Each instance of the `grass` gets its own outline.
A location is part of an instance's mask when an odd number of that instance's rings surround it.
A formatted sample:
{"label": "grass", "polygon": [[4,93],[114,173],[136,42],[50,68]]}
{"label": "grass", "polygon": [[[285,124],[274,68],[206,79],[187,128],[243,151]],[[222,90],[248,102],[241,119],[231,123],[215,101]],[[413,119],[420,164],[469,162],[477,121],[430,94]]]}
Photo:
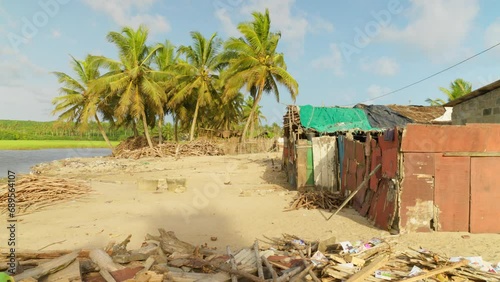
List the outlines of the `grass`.
{"label": "grass", "polygon": [[[44,149],[67,148],[108,148],[108,147],[105,141],[87,141],[65,140],[0,140],[0,150],[31,150]],[[118,141],[111,141],[111,145],[115,146],[120,143]]]}

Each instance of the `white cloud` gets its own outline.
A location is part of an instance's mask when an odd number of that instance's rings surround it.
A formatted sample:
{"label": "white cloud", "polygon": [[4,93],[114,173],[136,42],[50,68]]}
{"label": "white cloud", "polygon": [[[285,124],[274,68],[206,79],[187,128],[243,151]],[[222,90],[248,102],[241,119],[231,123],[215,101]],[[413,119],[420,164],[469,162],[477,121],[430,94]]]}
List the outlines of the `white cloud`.
{"label": "white cloud", "polygon": [[[500,43],[500,17],[498,18],[497,18],[495,22],[488,26],[485,32],[484,38],[485,40],[486,47],[490,47],[496,44]],[[500,47],[496,47],[497,50],[500,50]]]}
{"label": "white cloud", "polygon": [[236,23],[234,23],[231,16],[235,15],[248,17],[254,11],[264,12],[266,8],[269,9],[272,23],[272,29],[281,32],[283,41],[288,43],[289,52],[296,56],[303,53],[303,49],[306,35],[309,32],[319,33],[320,32],[331,32],[334,26],[326,20],[319,17],[312,17],[301,11],[297,11],[294,5],[295,0],[275,0],[271,1],[265,0],[251,0],[249,1],[239,1],[241,4],[231,5],[215,5],[215,15],[223,25],[225,30],[228,35],[239,35],[236,32]]}
{"label": "white cloud", "polygon": [[339,48],[336,44],[330,44],[330,54],[326,56],[318,58],[312,61],[312,67],[313,67],[317,69],[332,69],[333,71],[336,76],[340,76],[344,75],[343,66],[342,55]]}
{"label": "white cloud", "polygon": [[367,89],[367,94],[369,95],[370,99],[378,98],[380,96],[388,93],[392,90],[390,88],[381,86],[380,85],[372,84]]}
{"label": "white cloud", "polygon": [[0,84],[6,86],[10,86],[21,85],[23,81],[29,80],[33,78],[44,74],[48,74],[48,71],[41,67],[31,62],[27,56],[22,54],[18,51],[6,46],[0,46],[0,73],[2,73],[2,76],[0,76]]}
{"label": "white cloud", "polygon": [[227,9],[223,8],[219,9],[217,9],[215,13],[216,16],[222,24],[225,32],[228,36],[233,37],[237,37],[239,36],[239,32],[237,29],[236,24],[234,24],[231,18]]}
{"label": "white cloud", "polygon": [[51,33],[53,38],[57,38],[61,37],[61,32],[58,30],[52,30]]}
{"label": "white cloud", "polygon": [[140,1],[130,0],[109,0],[105,1],[97,0],[84,0],[91,8],[97,11],[101,11],[107,14],[120,26],[128,26],[137,27],[141,24],[145,24],[151,32],[168,32],[171,28],[169,23],[166,18],[158,14],[148,13],[152,6],[156,0],[144,0]]}
{"label": "white cloud", "polygon": [[392,26],[382,29],[380,35],[382,39],[397,42],[403,42],[419,48],[432,58],[435,59],[443,60],[443,54],[446,55],[444,59],[453,59],[458,55],[463,53],[463,48],[457,48],[463,44],[472,28],[473,22],[479,11],[479,5],[478,0],[436,0],[432,1],[418,0],[411,0],[411,5],[406,14],[408,23],[405,27],[399,28]]}
{"label": "white cloud", "polygon": [[383,76],[392,76],[398,73],[399,71],[399,64],[393,59],[386,57],[382,57],[378,59],[373,61],[368,61],[367,59],[361,60],[361,68],[363,71],[372,73],[377,74]]}

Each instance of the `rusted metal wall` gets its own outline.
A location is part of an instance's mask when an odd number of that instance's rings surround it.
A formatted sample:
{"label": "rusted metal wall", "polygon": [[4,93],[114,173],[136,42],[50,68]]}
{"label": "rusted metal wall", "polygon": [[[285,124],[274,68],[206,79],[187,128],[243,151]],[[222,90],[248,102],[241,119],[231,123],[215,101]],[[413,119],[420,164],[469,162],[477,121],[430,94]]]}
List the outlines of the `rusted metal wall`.
{"label": "rusted metal wall", "polygon": [[500,168],[500,157],[471,157],[471,200],[470,223],[470,232],[475,233],[500,233],[500,222],[497,217],[500,213],[500,191],[499,187],[500,179],[500,174],[498,168]]}
{"label": "rusted metal wall", "polygon": [[453,232],[462,231],[469,232],[469,197],[470,193],[469,189],[470,185],[470,157],[446,157],[441,153],[435,153],[435,185],[434,212],[436,220],[436,231],[448,231]]}
{"label": "rusted metal wall", "polygon": [[[469,124],[465,126],[408,125],[403,134],[401,149],[403,158],[402,166],[403,176],[400,195],[400,231],[428,231],[432,230],[447,231],[493,232],[500,233],[500,221],[496,218],[500,211],[500,189],[496,189],[500,180],[500,174],[497,169],[500,165],[500,141],[500,124]],[[479,157],[474,153],[479,153],[484,156]],[[488,157],[489,152],[492,156]]]}
{"label": "rusted metal wall", "polygon": [[400,232],[431,231],[434,218],[434,174],[435,166],[433,153],[404,153],[403,158],[403,179],[401,184],[400,205],[399,218],[400,216],[400,224],[399,228]]}

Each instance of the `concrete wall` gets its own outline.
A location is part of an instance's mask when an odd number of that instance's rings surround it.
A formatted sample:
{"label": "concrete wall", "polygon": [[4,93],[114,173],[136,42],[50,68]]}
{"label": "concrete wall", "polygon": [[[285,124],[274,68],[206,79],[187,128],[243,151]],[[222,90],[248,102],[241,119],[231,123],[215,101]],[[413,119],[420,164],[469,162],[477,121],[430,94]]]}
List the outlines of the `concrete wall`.
{"label": "concrete wall", "polygon": [[500,123],[500,87],[488,93],[461,103],[453,107],[452,120],[452,125],[463,125],[467,123]]}

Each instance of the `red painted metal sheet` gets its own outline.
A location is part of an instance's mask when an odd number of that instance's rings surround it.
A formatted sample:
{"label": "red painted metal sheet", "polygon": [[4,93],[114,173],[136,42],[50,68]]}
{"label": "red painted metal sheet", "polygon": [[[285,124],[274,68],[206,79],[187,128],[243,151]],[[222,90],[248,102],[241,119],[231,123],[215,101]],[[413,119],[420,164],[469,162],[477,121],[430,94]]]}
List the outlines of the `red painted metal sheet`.
{"label": "red painted metal sheet", "polygon": [[499,190],[500,176],[499,170],[500,166],[500,157],[471,157],[471,195],[470,218],[470,233],[500,233],[500,222],[497,217],[500,213],[500,188]]}
{"label": "red painted metal sheet", "polygon": [[401,149],[404,152],[495,152],[500,151],[500,124],[470,124],[463,126],[451,126],[411,124],[408,124],[403,134]]}
{"label": "red painted metal sheet", "polygon": [[[354,196],[353,201],[353,207],[356,211],[360,211],[364,201],[366,193],[367,187],[367,185],[366,185],[360,189],[358,193]],[[363,182],[365,174],[365,167],[360,165],[359,165],[357,169],[356,178],[357,179],[356,186],[353,190],[357,189],[362,182]]]}
{"label": "red painted metal sheet", "polygon": [[355,158],[359,164],[363,165],[364,163],[365,165],[365,151],[364,144],[360,142],[355,141],[354,145],[355,147]]}
{"label": "red painted metal sheet", "polygon": [[434,201],[436,222],[436,231],[448,231],[452,232],[465,231],[469,231],[469,206],[470,184],[470,157],[445,157],[440,153],[435,153],[435,196]]}
{"label": "red painted metal sheet", "polygon": [[395,186],[393,182],[389,179],[385,179],[380,182],[379,188],[373,197],[369,211],[369,218],[373,221],[375,226],[385,230],[389,230],[394,222],[396,206],[397,206],[397,191]]}
{"label": "red painted metal sheet", "polygon": [[401,184],[400,205],[400,209],[399,213],[400,219],[400,232],[431,231],[431,224],[434,219],[433,208],[433,203],[434,193],[433,189],[434,183],[434,154],[422,153],[404,153],[403,158],[403,163],[404,177]]}
{"label": "red painted metal sheet", "polygon": [[390,137],[388,131],[385,132],[379,139],[379,145],[381,149],[382,153],[382,168],[381,168],[383,176],[389,178],[396,178],[398,173],[398,157],[400,145],[400,139],[399,134],[396,128],[390,136],[392,136],[392,140],[386,140],[386,137]]}
{"label": "red painted metal sheet", "polygon": [[[372,171],[377,165],[382,163],[382,153],[380,148],[377,144],[375,140],[372,140],[372,150],[371,155],[372,159],[371,164],[371,170],[369,171]],[[374,191],[376,191],[378,186],[379,179],[383,178],[382,177],[382,173],[380,169],[371,177],[370,182],[370,189]]]}

